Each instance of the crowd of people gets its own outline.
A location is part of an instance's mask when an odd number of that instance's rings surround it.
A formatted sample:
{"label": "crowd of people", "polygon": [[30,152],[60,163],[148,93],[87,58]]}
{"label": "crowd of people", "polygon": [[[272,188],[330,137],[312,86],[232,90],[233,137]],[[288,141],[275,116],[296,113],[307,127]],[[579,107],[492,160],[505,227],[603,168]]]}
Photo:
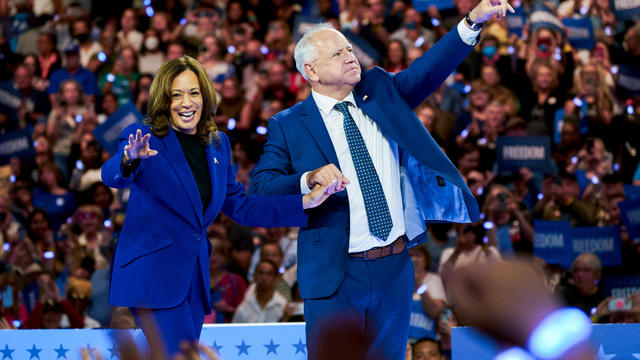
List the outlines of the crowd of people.
{"label": "crowd of people", "polygon": [[[216,126],[230,137],[236,178],[248,188],[250,174],[261,153],[270,117],[310,95],[310,87],[296,69],[293,53],[300,16],[315,16],[364,41],[375,54],[372,65],[394,73],[404,70],[475,7],[475,0],[454,0],[450,8],[430,6],[425,12],[402,0],[293,0],[55,1],[0,1],[0,137],[25,129],[33,141],[34,158],[11,157],[0,169],[0,325],[8,329],[134,327],[135,321],[127,309],[108,306],[111,257],[127,210],[128,190],[112,190],[101,182],[100,168],[110,155],[93,131],[128,102],[146,115],[151,80],[162,63],[188,54],[202,63],[219,97]],[[625,185],[640,185],[640,90],[618,82],[620,69],[640,70],[640,20],[620,18],[607,0],[515,1],[511,4],[525,15],[525,24],[516,34],[506,18],[487,21],[476,49],[439,89],[415,109],[419,119],[459,170],[479,202],[483,218],[475,224],[430,224],[428,242],[410,250],[416,277],[410,332],[414,359],[435,359],[451,355],[451,327],[460,324],[447,301],[447,271],[468,264],[534,257],[534,220],[564,220],[575,226],[623,226],[618,204],[626,198]],[[212,313],[204,323],[304,321],[303,306],[297,287],[296,262],[297,228],[262,229],[240,226],[221,213],[209,228]],[[603,276],[640,275],[640,244],[621,227],[621,266],[604,267],[597,255],[587,253],[577,256],[569,270],[537,259],[548,278],[547,291],[558,294],[569,304],[581,308],[596,322],[640,322],[640,294],[629,295],[631,310],[612,311],[602,285]],[[524,167],[512,172],[499,171],[496,162],[498,137],[538,135],[550,138],[553,164],[547,172]],[[590,50],[571,46],[567,29],[557,26],[563,18],[591,20],[596,44]],[[553,21],[538,23],[530,16],[542,6]]]}

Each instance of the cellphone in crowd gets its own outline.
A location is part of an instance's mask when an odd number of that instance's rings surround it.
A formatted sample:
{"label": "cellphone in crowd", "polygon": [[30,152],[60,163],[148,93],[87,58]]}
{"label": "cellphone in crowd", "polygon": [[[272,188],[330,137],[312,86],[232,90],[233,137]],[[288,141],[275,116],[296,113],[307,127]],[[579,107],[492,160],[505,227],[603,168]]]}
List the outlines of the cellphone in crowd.
{"label": "cellphone in crowd", "polygon": [[453,319],[453,314],[451,310],[452,309],[446,308],[441,312],[441,320],[444,321],[449,321]]}
{"label": "cellphone in crowd", "polygon": [[2,303],[4,308],[9,308],[13,306],[13,296],[12,287],[10,286],[6,286],[1,295],[2,299]]}
{"label": "cellphone in crowd", "polygon": [[632,303],[630,299],[626,298],[616,298],[609,301],[608,306],[609,311],[613,312],[622,311],[626,311],[631,310],[632,306]]}
{"label": "cellphone in crowd", "polygon": [[506,193],[501,192],[501,193],[498,194],[499,206],[501,210],[507,209],[506,208],[506,197],[507,197]]}

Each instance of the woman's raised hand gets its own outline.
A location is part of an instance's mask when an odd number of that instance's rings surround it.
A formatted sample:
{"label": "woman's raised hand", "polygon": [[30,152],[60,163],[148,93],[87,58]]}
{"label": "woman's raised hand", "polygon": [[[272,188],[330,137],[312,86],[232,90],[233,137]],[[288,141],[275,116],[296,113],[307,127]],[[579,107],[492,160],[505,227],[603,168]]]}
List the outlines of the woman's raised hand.
{"label": "woman's raised hand", "polygon": [[150,149],[149,144],[150,134],[142,135],[141,129],[138,129],[135,135],[131,134],[129,136],[129,143],[124,148],[124,154],[126,158],[126,161],[134,160],[138,158],[143,159],[157,155],[158,151]]}

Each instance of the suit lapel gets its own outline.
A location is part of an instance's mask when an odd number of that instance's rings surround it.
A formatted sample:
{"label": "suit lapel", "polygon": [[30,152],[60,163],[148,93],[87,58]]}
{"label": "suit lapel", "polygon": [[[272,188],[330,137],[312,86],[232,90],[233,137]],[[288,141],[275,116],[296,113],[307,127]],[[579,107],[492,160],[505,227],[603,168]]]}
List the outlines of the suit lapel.
{"label": "suit lapel", "polygon": [[337,156],[332,142],[321,115],[315,102],[312,95],[310,95],[303,103],[302,111],[300,115],[302,115],[302,122],[322,152],[328,163],[332,163],[340,168]]}
{"label": "suit lapel", "polygon": [[[182,148],[173,129],[170,128],[169,133],[161,139],[164,146],[164,150],[159,152],[164,155],[179,183],[181,183],[194,211],[201,227],[203,223],[202,202],[198,193],[198,188],[190,168],[182,150]],[[170,191],[174,191],[174,189],[167,189]]]}

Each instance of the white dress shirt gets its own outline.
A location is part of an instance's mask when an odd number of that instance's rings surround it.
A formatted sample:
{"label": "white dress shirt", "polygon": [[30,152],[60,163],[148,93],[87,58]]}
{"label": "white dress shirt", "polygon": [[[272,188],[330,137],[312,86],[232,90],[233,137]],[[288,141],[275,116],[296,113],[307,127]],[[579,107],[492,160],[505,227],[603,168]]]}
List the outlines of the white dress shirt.
{"label": "white dress shirt", "polygon": [[[344,118],[343,114],[333,107],[340,101],[313,91],[312,95],[317,105],[334,147],[342,174],[350,180],[350,184],[346,188],[349,201],[350,217],[349,253],[358,252],[390,244],[405,233],[404,221],[400,182],[398,152],[397,144],[384,136],[373,121],[357,107],[352,92],[343,100],[349,103],[349,111],[363,138],[381,183],[382,187],[391,215],[393,226],[387,239],[380,239],[370,233],[364,200],[345,134],[343,124]],[[306,185],[306,172],[301,178],[301,189],[303,193],[311,192]]]}
{"label": "white dress shirt", "polygon": [[278,322],[282,316],[287,302],[285,298],[276,291],[274,291],[273,296],[264,308],[260,308],[257,299],[255,282],[248,287],[242,303],[237,307],[232,320],[233,323],[253,323]]}
{"label": "white dress shirt", "polygon": [[[349,111],[363,138],[381,183],[382,187],[391,215],[393,226],[387,239],[381,239],[370,233],[364,200],[345,134],[343,124],[344,119],[343,114],[333,107],[340,101],[318,93],[312,90],[311,95],[315,101],[334,147],[342,174],[350,180],[350,184],[346,188],[349,201],[350,218],[349,253],[365,251],[375,247],[385,246],[393,242],[400,236],[405,234],[405,227],[400,182],[398,146],[395,142],[383,136],[377,125],[357,106],[352,91],[342,100],[349,103]],[[458,31],[462,40],[469,45],[474,45],[479,31],[470,30],[462,21],[458,25]],[[306,182],[308,171],[300,177],[300,186],[302,194],[307,194],[311,191]]]}

